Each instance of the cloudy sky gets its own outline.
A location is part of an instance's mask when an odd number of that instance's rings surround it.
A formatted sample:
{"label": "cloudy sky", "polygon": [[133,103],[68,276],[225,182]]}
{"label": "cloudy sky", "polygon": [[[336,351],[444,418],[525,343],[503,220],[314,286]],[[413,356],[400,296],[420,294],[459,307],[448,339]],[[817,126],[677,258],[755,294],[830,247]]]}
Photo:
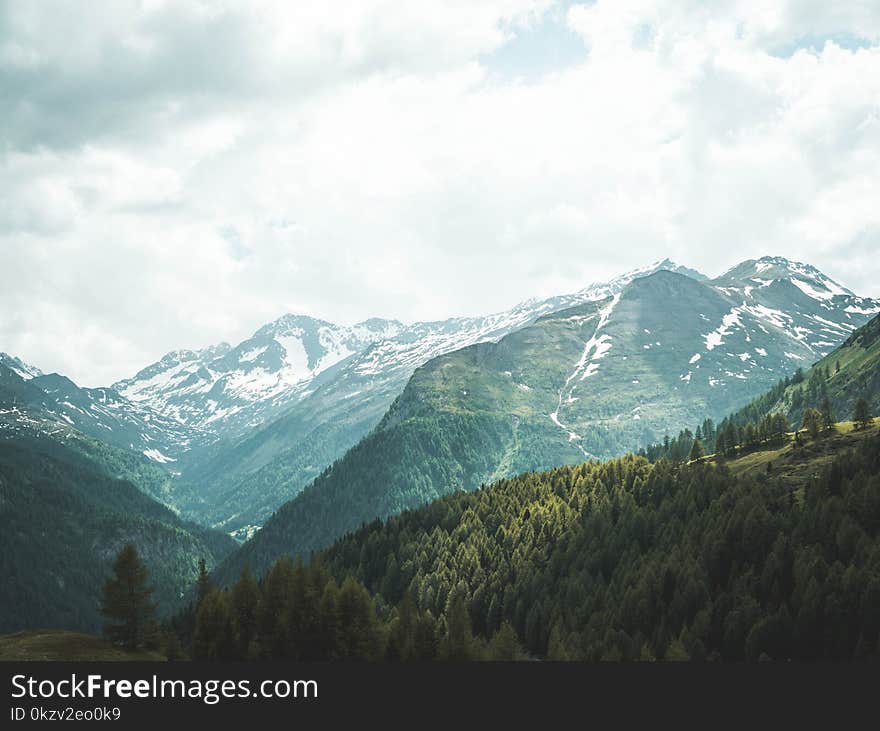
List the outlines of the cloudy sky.
{"label": "cloudy sky", "polygon": [[880,4],[872,0],[777,2],[614,0],[584,4],[522,0],[274,2],[143,1],[63,2],[0,2],[0,347],[48,371],[59,370],[85,385],[105,384],[134,372],[171,349],[238,340],[288,310],[346,323],[381,315],[408,321],[496,311],[533,296],[567,292],[665,256],[715,275],[742,259],[774,253],[812,263],[861,295],[880,295]]}

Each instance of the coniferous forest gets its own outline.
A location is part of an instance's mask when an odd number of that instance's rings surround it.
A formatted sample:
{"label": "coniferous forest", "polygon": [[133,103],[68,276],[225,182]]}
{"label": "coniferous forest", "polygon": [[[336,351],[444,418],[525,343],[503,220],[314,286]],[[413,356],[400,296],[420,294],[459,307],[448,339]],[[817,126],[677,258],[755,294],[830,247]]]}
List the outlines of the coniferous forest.
{"label": "coniferous forest", "polygon": [[[282,557],[260,583],[247,572],[229,589],[213,587],[206,575],[194,606],[171,623],[183,646],[196,658],[388,659],[721,660],[868,658],[880,653],[880,433],[868,428],[847,440],[842,451],[829,435],[791,445],[788,460],[747,475],[734,463],[701,460],[677,465],[665,459],[653,464],[638,456],[520,475],[474,492],[452,494],[423,508],[363,527],[304,564]],[[806,479],[795,470],[809,464]]]}

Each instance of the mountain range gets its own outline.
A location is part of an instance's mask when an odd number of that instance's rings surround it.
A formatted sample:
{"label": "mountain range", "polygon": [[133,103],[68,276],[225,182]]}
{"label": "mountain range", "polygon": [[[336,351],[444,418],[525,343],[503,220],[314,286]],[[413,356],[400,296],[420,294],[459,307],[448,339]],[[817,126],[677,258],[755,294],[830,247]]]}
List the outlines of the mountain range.
{"label": "mountain range", "polygon": [[519,473],[619,455],[698,422],[707,415],[720,417],[774,386],[780,379],[828,354],[875,305],[855,297],[811,268],[771,259],[743,264],[717,280],[703,281],[666,269],[633,280],[618,293],[544,316],[495,342],[481,343],[435,358],[417,370],[378,426],[361,442],[267,522],[262,530],[221,568],[232,578],[246,562],[258,571],[283,552],[307,555],[364,523],[415,507],[458,489],[466,490]]}
{"label": "mountain range", "polygon": [[[355,446],[418,422],[444,421],[461,438],[437,478],[446,485],[436,490],[471,489],[483,481],[529,469],[621,454],[690,424],[698,413],[725,414],[761,393],[799,365],[807,366],[826,355],[880,308],[878,301],[859,297],[810,266],[775,257],[745,261],[714,280],[666,259],[568,295],[529,300],[495,315],[409,324],[377,318],[347,327],[305,316],[284,315],[236,346],[222,343],[204,349],[172,352],[130,377],[105,388],[82,389],[61,374],[45,374],[14,356],[0,355],[0,435],[40,423],[46,431],[71,428],[111,445],[136,452],[169,475],[156,496],[185,518],[222,529],[242,540],[252,535],[281,506],[311,484],[310,495],[327,479],[321,475],[336,462],[347,464],[366,448]],[[348,515],[339,508],[340,529],[416,504],[434,494],[433,486],[421,486],[386,490],[382,501]],[[481,451],[478,466],[463,466],[473,443],[494,445]],[[423,457],[410,455],[412,469],[420,469]],[[397,464],[396,482],[410,469]],[[328,511],[336,511],[327,491]]]}
{"label": "mountain range", "polygon": [[[1,624],[18,628],[39,604],[41,624],[92,629],[98,621],[92,599],[114,551],[126,540],[135,540],[162,586],[161,601],[167,612],[185,604],[201,557],[220,583],[234,582],[244,565],[262,575],[281,554],[309,555],[366,525],[446,496],[525,473],[611,458],[635,450],[709,417],[749,421],[781,409],[793,419],[826,395],[840,414],[865,395],[878,409],[878,301],[859,297],[812,267],[772,256],[742,263],[714,280],[666,260],[569,295],[527,301],[499,315],[410,324],[374,319],[350,327],[290,314],[266,325],[243,343],[170,353],[134,376],[104,388],[81,388],[60,373],[47,374],[13,355],[0,354],[0,515],[5,556],[28,556],[32,577],[12,558],[2,566],[6,587],[16,587]],[[61,554],[91,556],[88,570],[55,559]],[[35,600],[47,580],[60,588],[53,603]]]}

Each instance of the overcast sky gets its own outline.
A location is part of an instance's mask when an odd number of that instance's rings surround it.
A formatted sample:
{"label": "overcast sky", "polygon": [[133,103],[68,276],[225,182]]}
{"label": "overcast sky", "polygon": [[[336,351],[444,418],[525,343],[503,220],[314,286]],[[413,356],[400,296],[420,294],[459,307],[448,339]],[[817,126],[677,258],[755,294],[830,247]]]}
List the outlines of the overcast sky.
{"label": "overcast sky", "polygon": [[530,297],[570,291],[665,256],[713,275],[746,258],[774,253],[813,264],[858,293],[880,297],[880,5],[873,0],[779,2],[605,1],[585,5],[521,0],[273,2],[143,1],[57,2],[0,2],[0,348],[48,371],[59,370],[83,385],[102,385],[132,374],[170,349],[238,341],[286,311],[345,323],[379,315],[408,321],[498,311]]}

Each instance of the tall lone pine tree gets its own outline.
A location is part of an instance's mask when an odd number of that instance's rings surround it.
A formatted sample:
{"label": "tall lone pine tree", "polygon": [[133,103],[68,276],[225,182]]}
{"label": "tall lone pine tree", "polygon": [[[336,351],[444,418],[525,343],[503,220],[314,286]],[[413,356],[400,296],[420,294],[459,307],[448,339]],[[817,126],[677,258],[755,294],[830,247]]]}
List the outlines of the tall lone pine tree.
{"label": "tall lone pine tree", "polygon": [[134,545],[129,543],[121,549],[114,563],[112,576],[105,582],[101,607],[101,613],[106,619],[103,633],[113,642],[132,650],[144,645],[155,624],[154,613],[157,606],[150,600],[155,587],[147,586],[148,572],[140,558]]}

